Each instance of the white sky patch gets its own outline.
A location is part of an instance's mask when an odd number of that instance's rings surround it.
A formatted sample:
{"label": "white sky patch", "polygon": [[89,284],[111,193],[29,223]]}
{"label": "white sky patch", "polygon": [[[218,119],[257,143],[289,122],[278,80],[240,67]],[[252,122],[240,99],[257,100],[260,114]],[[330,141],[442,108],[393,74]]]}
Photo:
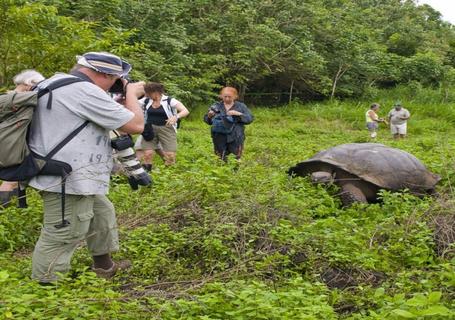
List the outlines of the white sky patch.
{"label": "white sky patch", "polygon": [[443,20],[447,21],[454,25],[455,25],[455,0],[419,0],[417,1],[419,5],[423,4],[427,4],[429,5],[441,13],[442,15]]}

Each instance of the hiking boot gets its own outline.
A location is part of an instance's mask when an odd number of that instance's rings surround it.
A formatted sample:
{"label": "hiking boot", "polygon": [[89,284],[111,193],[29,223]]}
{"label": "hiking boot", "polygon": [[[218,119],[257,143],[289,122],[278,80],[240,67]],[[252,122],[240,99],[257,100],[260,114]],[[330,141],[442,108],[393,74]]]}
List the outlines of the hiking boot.
{"label": "hiking boot", "polygon": [[92,267],[92,271],[96,273],[97,276],[101,278],[108,279],[113,278],[117,271],[129,269],[132,265],[131,261],[129,260],[122,260],[117,262],[113,262],[113,263],[112,267],[108,269],[96,268]]}

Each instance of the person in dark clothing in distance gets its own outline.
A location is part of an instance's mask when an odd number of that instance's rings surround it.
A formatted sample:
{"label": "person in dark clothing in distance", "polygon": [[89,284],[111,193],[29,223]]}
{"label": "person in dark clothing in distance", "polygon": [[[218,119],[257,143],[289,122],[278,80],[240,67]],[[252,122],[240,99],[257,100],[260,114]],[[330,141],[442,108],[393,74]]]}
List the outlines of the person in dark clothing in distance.
{"label": "person in dark clothing in distance", "polygon": [[238,161],[241,157],[244,149],[245,135],[245,125],[250,124],[254,118],[250,111],[244,103],[237,101],[238,97],[238,93],[236,89],[232,87],[224,87],[220,93],[220,101],[212,105],[204,116],[204,121],[211,126],[211,134],[215,152],[222,160],[226,161],[226,157],[230,154],[234,154]]}

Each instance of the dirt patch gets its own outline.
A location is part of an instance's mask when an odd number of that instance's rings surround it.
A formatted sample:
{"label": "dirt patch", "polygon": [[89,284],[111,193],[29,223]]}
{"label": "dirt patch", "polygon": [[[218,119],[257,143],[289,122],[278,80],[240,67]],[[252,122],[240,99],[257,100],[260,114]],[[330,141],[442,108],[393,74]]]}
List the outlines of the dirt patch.
{"label": "dirt patch", "polygon": [[342,290],[355,287],[359,285],[370,285],[374,287],[378,286],[386,279],[386,275],[382,272],[374,271],[364,270],[357,268],[345,268],[329,267],[322,272],[321,277],[324,283],[331,289],[340,289]]}
{"label": "dirt patch", "polygon": [[427,223],[430,228],[433,229],[433,237],[435,245],[435,251],[438,256],[447,259],[451,259],[455,257],[455,202],[452,195],[448,194],[441,194],[436,200],[434,204],[427,213],[428,215]]}
{"label": "dirt patch", "polygon": [[455,257],[455,212],[448,215],[438,215],[434,216],[432,222],[434,226],[434,239],[436,247],[436,253],[441,257],[448,259]]}
{"label": "dirt patch", "polygon": [[156,211],[151,211],[146,214],[126,214],[118,215],[117,220],[120,227],[130,230],[152,224],[156,224],[165,223],[170,225],[173,230],[179,230],[194,222],[196,220],[202,220],[203,216],[203,212],[198,203],[194,201],[185,202],[172,209],[170,209],[168,213],[164,215]]}
{"label": "dirt patch", "polygon": [[333,306],[334,310],[339,314],[344,315],[349,315],[355,312],[359,311],[359,309],[357,305],[353,302],[345,301],[346,302],[341,302]]}

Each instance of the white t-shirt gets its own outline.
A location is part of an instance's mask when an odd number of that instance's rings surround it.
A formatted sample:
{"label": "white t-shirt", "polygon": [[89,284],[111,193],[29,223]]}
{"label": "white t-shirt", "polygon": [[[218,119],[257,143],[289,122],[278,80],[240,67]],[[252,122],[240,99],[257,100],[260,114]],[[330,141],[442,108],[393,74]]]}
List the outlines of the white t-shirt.
{"label": "white t-shirt", "polygon": [[[116,102],[104,91],[99,87],[92,83],[85,81],[71,84],[57,89],[53,91],[52,109],[48,110],[46,106],[49,95],[44,95],[39,101],[31,126],[29,143],[32,150],[40,155],[45,156],[59,143],[73,131],[87,120],[91,122],[60,150],[52,159],[65,162],[72,166],[73,171],[66,180],[66,193],[83,195],[108,194],[110,174],[112,166],[112,150],[110,143],[109,131],[121,127],[133,118],[134,114],[123,106]],[[54,192],[61,192],[61,177],[41,175],[34,178],[30,181],[30,185],[36,189]],[[69,75],[60,73],[39,84],[39,87],[46,87],[50,82]]]}
{"label": "white t-shirt", "polygon": [[391,124],[395,125],[399,125],[403,124],[407,122],[407,120],[403,120],[400,118],[408,118],[410,115],[409,111],[407,109],[403,108],[399,109],[401,110],[396,110],[394,107],[389,113],[388,115],[390,119]]}

